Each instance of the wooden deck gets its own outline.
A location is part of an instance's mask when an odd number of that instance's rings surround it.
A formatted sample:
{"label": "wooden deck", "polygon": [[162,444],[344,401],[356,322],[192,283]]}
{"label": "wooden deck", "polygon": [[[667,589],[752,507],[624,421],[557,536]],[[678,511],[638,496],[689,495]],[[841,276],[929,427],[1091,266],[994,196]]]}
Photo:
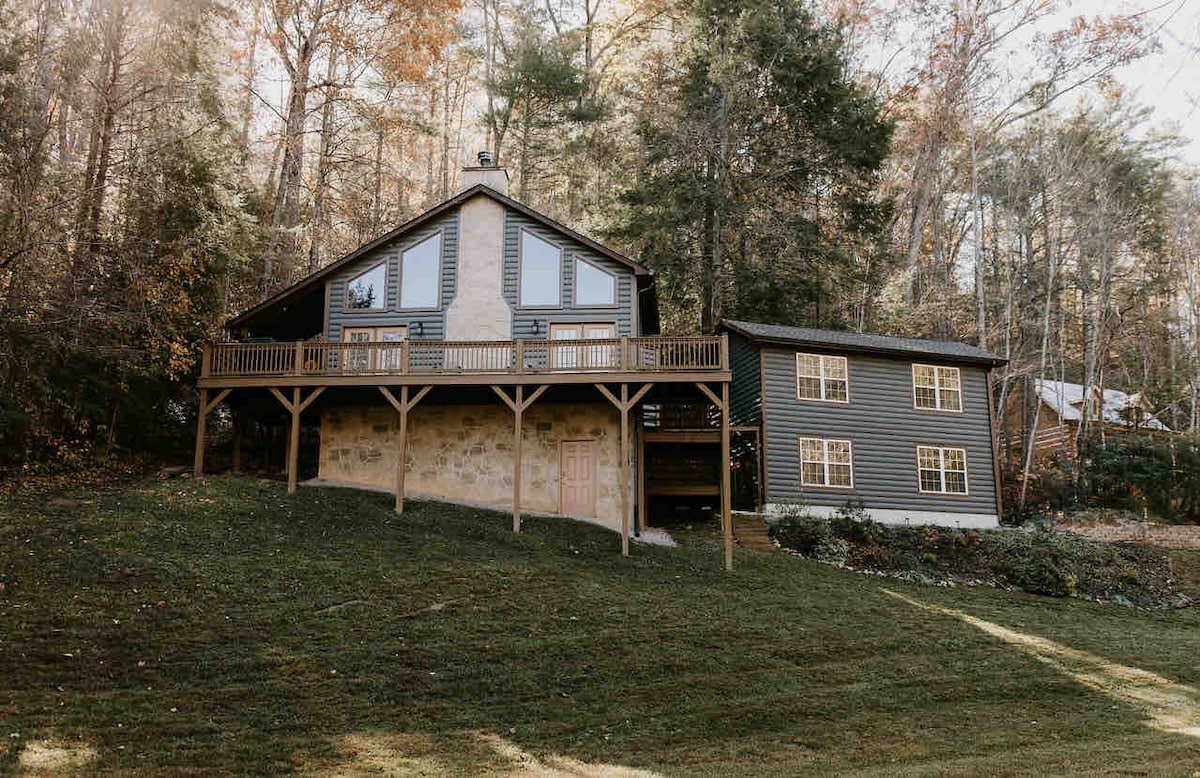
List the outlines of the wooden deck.
{"label": "wooden deck", "polygon": [[730,381],[727,341],[721,336],[653,337],[583,340],[445,341],[411,341],[342,343],[309,341],[290,343],[223,342],[204,346],[199,387],[209,389],[245,387],[424,385],[500,385],[652,381],[659,382]]}
{"label": "wooden deck", "polygon": [[[694,406],[702,411],[702,428],[692,432],[719,446],[718,466],[709,469],[706,484],[694,480],[677,484],[720,497],[724,544],[724,567],[731,570],[733,542],[730,501],[730,367],[727,336],[665,336],[580,340],[449,341],[410,340],[342,343],[313,340],[290,343],[225,342],[205,345],[202,355],[194,468],[197,477],[204,472],[206,418],[232,391],[267,388],[291,417],[287,459],[289,492],[296,491],[301,415],[331,387],[374,387],[399,415],[395,485],[396,513],[403,513],[408,416],[435,386],[488,387],[513,412],[513,530],[520,532],[521,514],[523,415],[554,384],[590,385],[619,412],[620,424],[621,554],[628,556],[633,500],[631,419],[656,383],[692,384],[703,399]],[[682,421],[657,418],[643,420],[654,432],[667,434]],[[645,506],[645,479],[641,476],[644,445],[639,447],[638,506]]]}

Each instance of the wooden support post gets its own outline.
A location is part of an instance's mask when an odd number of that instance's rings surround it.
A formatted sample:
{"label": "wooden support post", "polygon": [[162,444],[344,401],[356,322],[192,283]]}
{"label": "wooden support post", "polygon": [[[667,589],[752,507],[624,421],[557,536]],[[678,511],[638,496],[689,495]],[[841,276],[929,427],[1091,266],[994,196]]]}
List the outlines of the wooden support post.
{"label": "wooden support post", "polygon": [[233,445],[231,471],[234,474],[239,474],[241,470],[244,419],[241,413],[235,413],[233,419]]}
{"label": "wooden support post", "polygon": [[622,556],[629,556],[630,510],[630,486],[629,471],[630,465],[629,422],[628,384],[621,383],[621,463],[620,480],[622,512],[621,517],[621,550]]}
{"label": "wooden support post", "polygon": [[209,400],[208,389],[199,389],[199,395],[197,429],[197,437],[195,446],[194,465],[194,477],[201,477],[203,473],[203,467],[205,450],[207,418],[208,414],[229,395],[232,390],[226,389],[219,392],[216,397]]}
{"label": "wooden support post", "polygon": [[629,556],[629,533],[631,505],[629,472],[631,453],[629,437],[629,411],[639,403],[654,385],[650,383],[645,384],[630,398],[628,384],[622,383],[619,400],[605,385],[597,383],[595,387],[617,408],[621,416],[621,491],[622,503],[621,522],[622,556]]}
{"label": "wooden support post", "polygon": [[729,382],[723,382],[721,389],[721,512],[724,547],[724,566],[726,571],[731,571],[733,567],[733,545],[731,503],[731,485],[730,462],[731,455],[729,405]]}
{"label": "wooden support post", "polygon": [[314,390],[307,398],[302,400],[302,388],[294,387],[291,401],[276,387],[269,387],[269,390],[291,415],[291,422],[288,432],[287,444],[288,451],[285,469],[288,477],[288,493],[295,493],[298,483],[298,462],[301,414],[325,391],[325,387],[320,387]]}
{"label": "wooden support post", "polygon": [[288,491],[290,495],[296,493],[298,482],[298,458],[300,438],[301,402],[301,387],[294,387],[291,414],[292,412],[288,451]]}
{"label": "wooden support post", "polygon": [[513,533],[519,533],[521,527],[520,508],[522,475],[523,433],[522,425],[523,417],[524,386],[518,385],[516,389],[514,416],[514,442],[513,446],[514,456],[513,491]]}
{"label": "wooden support post", "polygon": [[197,427],[194,458],[194,477],[202,478],[205,448],[206,425],[208,401],[208,389],[199,389],[199,397]]}
{"label": "wooden support post", "polygon": [[637,498],[636,503],[639,533],[650,527],[648,507],[646,502],[645,481],[645,427],[643,415],[640,410],[635,418],[639,421],[636,427],[638,442],[638,450],[635,476],[637,480]]}
{"label": "wooden support post", "polygon": [[492,389],[514,413],[514,445],[513,504],[513,532],[519,533],[521,528],[520,505],[521,501],[523,424],[523,414],[550,386],[542,384],[526,398],[524,394],[524,385],[516,386],[515,401],[500,386],[492,385]]}
{"label": "wooden support post", "polygon": [[379,390],[399,414],[397,461],[395,479],[395,513],[403,514],[405,490],[408,426],[408,414],[431,390],[433,386],[426,386],[421,389],[410,399],[409,386],[405,385],[401,387],[401,396],[399,401],[386,386],[378,386]]}

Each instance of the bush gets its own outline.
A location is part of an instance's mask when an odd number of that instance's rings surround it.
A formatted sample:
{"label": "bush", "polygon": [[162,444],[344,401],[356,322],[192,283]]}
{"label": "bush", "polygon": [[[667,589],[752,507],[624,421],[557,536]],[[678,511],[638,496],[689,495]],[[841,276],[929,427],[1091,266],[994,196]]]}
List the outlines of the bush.
{"label": "bush", "polygon": [[770,531],[779,544],[813,560],[892,574],[915,580],[982,581],[1052,597],[1079,596],[1145,605],[1180,604],[1168,558],[1161,551],[1141,547],[1095,541],[1064,533],[1012,529],[994,530],[963,530],[931,526],[887,526],[864,518],[852,519],[843,513],[829,519],[813,517],[796,511],[777,523]]}

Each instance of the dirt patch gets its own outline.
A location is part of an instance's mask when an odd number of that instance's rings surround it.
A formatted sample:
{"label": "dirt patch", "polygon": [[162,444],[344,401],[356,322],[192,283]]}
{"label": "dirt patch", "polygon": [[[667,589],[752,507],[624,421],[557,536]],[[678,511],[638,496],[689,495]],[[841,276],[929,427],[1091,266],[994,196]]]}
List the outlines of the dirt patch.
{"label": "dirt patch", "polygon": [[413,776],[471,775],[498,778],[660,778],[659,774],[618,765],[590,764],[568,757],[556,755],[538,758],[511,742],[491,733],[467,732],[436,741],[428,736],[409,733],[351,733],[337,742],[344,758],[336,764],[301,771],[302,775],[343,778],[374,775]]}
{"label": "dirt patch", "polygon": [[959,619],[1015,647],[1036,659],[1065,673],[1078,682],[1147,713],[1149,726],[1164,732],[1186,735],[1200,740],[1200,692],[1194,687],[1179,683],[1140,668],[1118,664],[1081,650],[1071,648],[1038,636],[1022,633],[959,611],[932,605],[883,588],[884,593],[923,610]]}
{"label": "dirt patch", "polygon": [[95,761],[98,755],[95,749],[85,743],[53,740],[34,740],[26,743],[18,756],[18,766],[25,773],[31,775],[57,775],[77,772]]}
{"label": "dirt patch", "polygon": [[1188,550],[1200,550],[1200,526],[1192,525],[1165,525],[1146,522],[1132,522],[1125,521],[1114,523],[1059,523],[1059,529],[1094,540],[1113,542],[1129,542],[1171,549]]}

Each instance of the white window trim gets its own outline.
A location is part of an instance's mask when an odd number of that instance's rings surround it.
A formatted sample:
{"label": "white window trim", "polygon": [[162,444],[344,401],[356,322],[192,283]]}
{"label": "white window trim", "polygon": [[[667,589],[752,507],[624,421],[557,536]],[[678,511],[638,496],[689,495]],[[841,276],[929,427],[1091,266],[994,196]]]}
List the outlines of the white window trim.
{"label": "white window trim", "polygon": [[[563,308],[564,252],[562,247],[523,227],[518,230],[517,250],[518,254],[518,269],[516,294],[518,307],[523,309],[538,310],[558,310]],[[523,298],[523,283],[525,266],[524,247],[524,235],[528,235],[533,238],[554,248],[558,254],[558,269],[557,302],[552,304],[548,303],[540,303],[526,304]]]}
{"label": "white window trim", "polygon": [[[824,438],[812,436],[799,436],[797,443],[800,463],[799,474],[801,486],[807,488],[846,490],[853,490],[855,486],[855,476],[853,443],[850,439],[840,438]],[[849,456],[850,485],[833,485],[830,481],[830,466],[829,443],[842,443],[846,444]],[[823,469],[824,484],[805,483],[804,468],[805,461],[803,448],[805,441],[816,441],[822,443]]]}
{"label": "white window trim", "polygon": [[[809,402],[822,402],[840,404],[849,404],[851,399],[850,388],[850,380],[848,358],[843,356],[818,354],[814,353],[797,352],[795,362],[796,384],[796,396],[798,400]],[[802,357],[814,357],[818,359],[821,397],[817,398],[802,396],[800,390],[801,373],[800,368],[800,361]],[[826,380],[844,380],[846,387],[846,400],[826,398]],[[825,359],[834,360],[841,360],[844,365],[844,379],[826,378]],[[811,378],[814,376],[805,376]]]}
{"label": "white window trim", "polygon": [[[442,310],[443,284],[443,259],[444,245],[443,232],[439,230],[410,246],[400,253],[398,265],[398,293],[397,300],[398,310],[407,312],[434,311]],[[435,293],[435,303],[431,306],[405,307],[403,303],[405,274],[405,255],[430,241],[437,239],[437,263]]]}
{"label": "white window trim", "polygon": [[[970,496],[968,455],[965,447],[957,446],[944,446],[917,444],[916,449],[917,483],[919,493],[926,494],[962,497]],[[946,451],[958,451],[962,453],[964,491],[946,491],[946,478],[945,455]],[[923,487],[921,479],[921,473],[923,469],[921,465],[921,449],[938,451],[938,468],[939,480],[942,488],[938,490],[928,490]]]}
{"label": "white window trim", "polygon": [[[941,366],[918,363],[913,363],[911,368],[913,408],[918,411],[925,411],[945,413],[955,413],[960,414],[964,412],[965,404],[961,369],[957,367]],[[934,372],[934,391],[935,403],[933,407],[919,405],[917,398],[917,391],[916,372],[918,367],[931,368]],[[953,370],[958,376],[958,385],[957,390],[959,398],[959,408],[942,408],[941,393],[942,389],[941,382],[941,374],[943,370]],[[927,389],[932,387],[921,387]]]}

